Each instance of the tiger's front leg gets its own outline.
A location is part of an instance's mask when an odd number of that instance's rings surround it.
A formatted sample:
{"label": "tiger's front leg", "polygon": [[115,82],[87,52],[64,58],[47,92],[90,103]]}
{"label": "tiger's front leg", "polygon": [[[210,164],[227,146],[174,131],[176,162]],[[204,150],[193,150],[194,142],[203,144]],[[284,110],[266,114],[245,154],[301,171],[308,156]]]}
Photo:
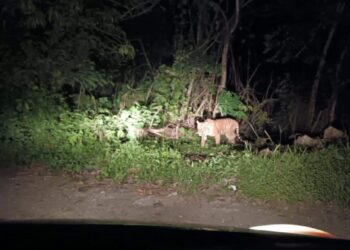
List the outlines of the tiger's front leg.
{"label": "tiger's front leg", "polygon": [[206,138],[207,140],[206,136],[201,136],[201,146],[204,147],[205,146]]}
{"label": "tiger's front leg", "polygon": [[220,134],[215,136],[215,141],[216,145],[220,145],[221,135]]}

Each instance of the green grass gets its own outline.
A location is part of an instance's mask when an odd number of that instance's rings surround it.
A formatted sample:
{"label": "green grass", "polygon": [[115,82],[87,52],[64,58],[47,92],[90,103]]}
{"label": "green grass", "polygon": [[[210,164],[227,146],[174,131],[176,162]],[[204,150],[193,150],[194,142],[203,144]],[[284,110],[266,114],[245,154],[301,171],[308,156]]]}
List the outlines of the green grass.
{"label": "green grass", "polygon": [[350,204],[350,148],[348,146],[343,148],[331,147],[317,151],[309,152],[298,152],[292,149],[278,154],[271,158],[266,158],[254,155],[242,159],[239,170],[240,188],[249,196],[272,199],[280,199],[290,201],[313,201],[317,200],[336,203],[349,206]]}
{"label": "green grass", "polygon": [[102,177],[114,178],[117,182],[132,181],[136,183],[145,182],[157,182],[166,185],[175,184],[179,187],[194,191],[214,185],[227,189],[227,180],[235,178],[239,181],[235,185],[246,196],[273,200],[298,201],[319,201],[330,202],[345,206],[350,206],[350,146],[334,146],[312,152],[298,151],[290,148],[282,152],[278,152],[272,157],[266,157],[260,156],[248,150],[238,151],[227,145],[215,146],[212,139],[204,149],[200,147],[199,136],[192,141],[184,140],[174,141],[147,139],[137,142],[129,142],[121,143],[118,139],[99,141],[95,133],[87,126],[83,126],[87,119],[84,115],[76,113],[68,113],[63,116],[52,113],[44,115],[31,115],[24,119],[16,117],[7,119],[0,127],[2,137],[0,142],[1,159],[22,164],[27,164],[31,162],[42,162],[54,168],[59,168],[77,172],[87,169],[95,169],[100,170]]}

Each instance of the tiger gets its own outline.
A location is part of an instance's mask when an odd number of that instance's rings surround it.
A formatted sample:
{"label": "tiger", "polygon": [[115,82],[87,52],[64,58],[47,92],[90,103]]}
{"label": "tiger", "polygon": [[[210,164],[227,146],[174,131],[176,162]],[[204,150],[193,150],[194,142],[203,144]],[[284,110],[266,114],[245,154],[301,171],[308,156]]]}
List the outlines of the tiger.
{"label": "tiger", "polygon": [[221,119],[217,119],[215,120],[211,119],[207,119],[203,122],[201,122],[197,121],[197,134],[202,137],[201,138],[201,146],[204,147],[207,139],[207,136],[210,136],[215,137],[215,141],[216,145],[220,145],[221,135],[225,135],[229,142],[229,143],[234,144],[236,140],[236,136],[238,139],[242,141],[241,137],[239,135],[239,124],[236,120],[229,118],[223,118]]}

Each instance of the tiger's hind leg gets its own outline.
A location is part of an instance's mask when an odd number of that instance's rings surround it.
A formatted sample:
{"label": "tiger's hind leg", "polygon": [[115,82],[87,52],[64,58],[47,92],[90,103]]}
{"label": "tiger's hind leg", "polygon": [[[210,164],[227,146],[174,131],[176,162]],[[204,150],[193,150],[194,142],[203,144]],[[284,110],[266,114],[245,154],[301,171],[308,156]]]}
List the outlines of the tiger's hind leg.
{"label": "tiger's hind leg", "polygon": [[216,135],[215,137],[215,141],[216,145],[220,145],[221,137],[220,133],[219,135]]}
{"label": "tiger's hind leg", "polygon": [[235,144],[236,142],[236,135],[232,135],[228,136],[226,135],[227,138],[229,143],[231,144]]}

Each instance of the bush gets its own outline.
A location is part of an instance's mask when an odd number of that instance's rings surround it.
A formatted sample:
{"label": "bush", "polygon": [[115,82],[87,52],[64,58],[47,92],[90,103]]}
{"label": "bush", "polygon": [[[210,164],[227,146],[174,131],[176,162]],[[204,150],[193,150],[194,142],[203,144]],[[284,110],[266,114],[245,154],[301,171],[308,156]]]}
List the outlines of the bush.
{"label": "bush", "polygon": [[247,117],[247,108],[240,100],[237,94],[234,93],[229,91],[223,90],[220,94],[218,100],[219,108],[221,115],[226,116],[228,115],[234,117],[238,119],[242,119]]}
{"label": "bush", "polygon": [[91,131],[82,125],[84,116],[66,111],[60,114],[54,113],[48,113],[44,111],[26,113],[24,116],[14,117],[6,119],[1,128],[3,136],[1,141],[2,157],[10,160],[14,160],[18,163],[25,164],[34,161],[40,161],[56,168],[66,168],[71,170],[78,171],[86,165],[91,163],[93,157],[99,154],[103,151],[102,143],[96,140],[96,136]]}

